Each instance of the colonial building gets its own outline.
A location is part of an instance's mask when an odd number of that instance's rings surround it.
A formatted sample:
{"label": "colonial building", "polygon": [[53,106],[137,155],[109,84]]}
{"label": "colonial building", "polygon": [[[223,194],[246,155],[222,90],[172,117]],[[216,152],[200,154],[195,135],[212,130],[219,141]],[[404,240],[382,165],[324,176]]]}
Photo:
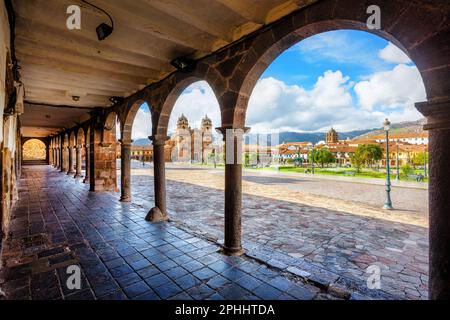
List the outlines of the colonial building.
{"label": "colonial building", "polygon": [[202,119],[200,128],[191,129],[189,122],[185,115],[183,114],[177,119],[177,126],[174,133],[166,143],[165,148],[165,155],[166,161],[179,162],[188,162],[186,161],[204,163],[208,161],[208,157],[212,152],[213,148],[212,144],[213,140],[212,133],[212,121],[207,115]]}

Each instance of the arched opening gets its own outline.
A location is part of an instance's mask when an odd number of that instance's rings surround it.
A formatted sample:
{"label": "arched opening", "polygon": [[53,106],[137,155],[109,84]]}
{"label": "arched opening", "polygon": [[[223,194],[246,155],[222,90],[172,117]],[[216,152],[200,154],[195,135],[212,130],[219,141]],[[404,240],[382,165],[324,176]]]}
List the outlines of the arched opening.
{"label": "arched opening", "polygon": [[86,152],[87,154],[86,143],[86,139],[84,129],[80,127],[77,132],[76,137],[76,159],[75,163],[76,171],[75,177],[86,177],[86,168],[87,164],[86,159],[87,161]]}
{"label": "arched opening", "polygon": [[63,138],[62,149],[61,151],[62,155],[62,163],[61,170],[62,172],[66,171],[67,172],[69,168],[69,135],[66,133],[65,133],[62,138]]}
{"label": "arched opening", "polygon": [[120,168],[128,175],[127,179],[121,178],[121,184],[126,183],[126,187],[122,189],[122,201],[129,201],[133,195],[133,201],[139,203],[143,200],[138,194],[150,186],[154,186],[152,182],[148,181],[148,176],[153,173],[152,165],[153,159],[153,146],[149,138],[152,132],[152,123],[150,107],[146,101],[138,101],[132,105],[128,113],[124,124],[121,145],[121,151],[125,152],[124,156],[128,156],[128,159],[123,158],[124,163]]}
{"label": "arched opening", "polygon": [[[244,151],[243,196],[243,240],[264,250],[272,250],[286,257],[330,271],[344,277],[363,283],[368,278],[367,267],[379,267],[386,280],[382,284],[382,291],[399,297],[413,299],[427,299],[428,255],[428,224],[427,187],[424,162],[417,155],[417,163],[412,162],[413,154],[420,155],[426,154],[427,133],[417,132],[423,119],[414,107],[415,102],[426,100],[425,88],[419,71],[407,55],[393,43],[364,31],[348,30],[329,31],[327,23],[315,26],[313,35],[294,45],[303,36],[288,38],[269,48],[251,70],[243,84],[242,93],[250,95],[248,106],[242,104],[240,111],[242,116],[234,121],[252,129],[246,140]],[[388,157],[390,166],[389,176],[386,169],[386,140],[383,122],[386,117],[391,120]],[[395,211],[383,210],[387,197],[384,184],[390,175],[390,194]],[[416,273],[418,279],[424,279],[411,286],[399,270]],[[412,247],[416,249],[416,258],[405,254]],[[394,181],[398,173],[401,181]],[[418,264],[420,268],[411,267]]]}
{"label": "arched opening", "polygon": [[[223,136],[220,131],[216,131],[216,127],[221,127],[221,114],[218,101],[213,90],[206,81],[196,81],[183,88],[179,95],[172,99],[173,106],[168,114],[167,123],[167,133],[168,139],[165,144],[165,150],[168,210],[172,218],[180,220],[196,229],[200,226],[206,227],[203,231],[210,227],[209,223],[213,221],[216,226],[221,225],[223,221],[224,199],[222,191],[224,187],[224,164],[225,160]],[[183,205],[180,206],[181,198]]]}
{"label": "arched opening", "polygon": [[23,145],[22,150],[22,154],[23,164],[46,164],[47,156],[47,148],[46,144],[42,141],[38,139],[28,139]]}

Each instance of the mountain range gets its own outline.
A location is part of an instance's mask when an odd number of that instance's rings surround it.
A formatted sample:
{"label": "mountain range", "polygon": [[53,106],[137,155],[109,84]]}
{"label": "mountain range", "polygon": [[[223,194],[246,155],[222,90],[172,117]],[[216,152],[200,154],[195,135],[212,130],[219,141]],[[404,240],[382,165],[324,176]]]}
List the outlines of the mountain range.
{"label": "mountain range", "polygon": [[[309,141],[315,143],[325,140],[325,136],[326,132],[279,132],[279,143],[288,142],[292,142]],[[425,118],[415,121],[408,121],[391,124],[392,132],[419,132],[423,130],[422,127],[425,122]],[[343,140],[357,138],[367,138],[374,135],[377,135],[385,131],[381,128],[371,128],[373,129],[358,130],[343,132],[338,132],[340,140]],[[150,145],[151,143],[147,137],[143,139],[136,139],[133,143],[133,145]],[[256,141],[256,134],[248,134],[245,138],[245,143],[247,144],[251,141]],[[271,145],[270,140],[270,136],[264,135],[259,135],[260,140],[266,137],[268,145]]]}

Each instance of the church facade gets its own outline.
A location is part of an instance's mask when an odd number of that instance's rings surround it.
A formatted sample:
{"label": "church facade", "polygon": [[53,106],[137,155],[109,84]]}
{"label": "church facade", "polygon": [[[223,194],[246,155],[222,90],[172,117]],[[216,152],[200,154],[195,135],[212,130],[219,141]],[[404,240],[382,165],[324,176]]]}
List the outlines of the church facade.
{"label": "church facade", "polygon": [[177,126],[174,133],[166,143],[165,148],[165,155],[166,161],[173,162],[182,162],[207,163],[209,158],[213,151],[212,120],[206,115],[201,121],[200,128],[191,128],[188,120],[183,113],[177,120]]}

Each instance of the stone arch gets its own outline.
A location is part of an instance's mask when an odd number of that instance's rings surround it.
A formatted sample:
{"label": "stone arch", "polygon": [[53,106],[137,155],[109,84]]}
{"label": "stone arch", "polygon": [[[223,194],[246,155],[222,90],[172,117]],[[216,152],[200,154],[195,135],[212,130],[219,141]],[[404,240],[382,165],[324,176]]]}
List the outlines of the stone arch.
{"label": "stone arch", "polygon": [[85,146],[85,133],[83,128],[81,127],[79,127],[76,131],[76,145],[81,147],[84,146]]}
{"label": "stone arch", "polygon": [[[176,74],[170,81],[170,85],[166,87],[165,93],[162,97],[160,96],[156,101],[152,101],[153,105],[152,109],[152,124],[153,122],[152,132],[154,136],[159,136],[163,137],[167,136],[168,125],[172,110],[177,100],[183,91],[192,84],[199,81],[204,81],[208,83],[217,98],[219,94],[223,91],[220,87],[221,78],[215,81],[211,81],[212,77],[211,74],[215,74],[217,71],[209,71],[207,75],[204,78],[194,74]],[[214,70],[211,66],[209,70]]]}
{"label": "stone arch", "polygon": [[27,138],[22,141],[22,161],[47,161],[47,156],[49,152],[49,148],[48,141],[44,141],[43,139],[37,138]]}
{"label": "stone arch", "polygon": [[[446,99],[450,90],[450,84],[442,79],[450,72],[449,61],[450,52],[447,35],[450,29],[450,25],[447,18],[450,13],[450,6],[445,4],[429,7],[423,0],[416,3],[408,3],[402,0],[382,1],[384,0],[373,1],[369,4],[379,5],[383,14],[381,30],[368,30],[366,23],[368,16],[366,10],[368,5],[365,1],[353,0],[325,0],[316,3],[287,17],[259,34],[244,40],[244,47],[249,48],[243,54],[236,51],[236,62],[227,83],[233,83],[233,87],[218,100],[221,105],[223,126],[244,127],[247,106],[251,94],[256,83],[266,68],[283,52],[288,48],[306,38],[327,31],[343,29],[360,30],[370,32],[390,41],[406,53],[416,65],[422,77],[429,101]],[[227,111],[224,105],[233,110]]]}
{"label": "stone arch", "polygon": [[116,143],[116,142],[118,138],[116,135],[116,127],[118,124],[120,129],[120,120],[116,112],[115,111],[111,111],[106,115],[102,132],[102,143],[107,144],[111,144]]}
{"label": "stone arch", "polygon": [[[140,108],[146,101],[143,99],[139,99],[131,104],[127,109],[125,114],[124,117],[123,123],[121,127],[121,136],[120,138],[122,142],[127,143],[131,143],[132,139],[132,129],[133,125],[136,115]],[[152,109],[150,105],[149,104],[149,108],[151,115],[152,113]]]}
{"label": "stone arch", "polygon": [[76,145],[76,134],[75,130],[71,130],[68,134],[69,134],[68,147],[75,147]]}

